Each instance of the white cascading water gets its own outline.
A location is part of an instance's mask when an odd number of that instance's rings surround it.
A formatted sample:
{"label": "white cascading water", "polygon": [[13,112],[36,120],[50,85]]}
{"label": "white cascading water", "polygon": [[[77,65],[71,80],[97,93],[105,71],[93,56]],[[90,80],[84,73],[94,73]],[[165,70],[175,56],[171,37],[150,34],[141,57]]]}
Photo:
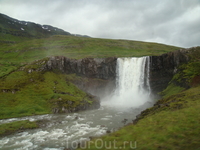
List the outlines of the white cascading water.
{"label": "white cascading water", "polygon": [[149,103],[151,90],[149,82],[149,76],[150,62],[149,57],[141,57],[139,58],[133,57],[131,58],[118,58],[117,61],[116,74],[117,72],[116,83],[116,89],[114,93],[110,99],[106,102],[105,103],[113,106],[124,107],[138,107],[148,102]]}

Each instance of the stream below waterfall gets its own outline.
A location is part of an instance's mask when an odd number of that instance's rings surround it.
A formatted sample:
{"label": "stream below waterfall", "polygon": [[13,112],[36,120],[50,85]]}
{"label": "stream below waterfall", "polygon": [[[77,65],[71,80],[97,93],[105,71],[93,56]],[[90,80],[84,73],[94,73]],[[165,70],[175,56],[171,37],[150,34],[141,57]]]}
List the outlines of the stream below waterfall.
{"label": "stream below waterfall", "polygon": [[[141,110],[132,108],[125,110],[121,110],[117,109],[104,105],[103,105],[98,109],[94,110],[90,110],[76,113],[68,114],[51,114],[34,116],[19,118],[8,119],[0,120],[0,124],[15,121],[23,120],[27,120],[33,121],[40,120],[47,121],[46,126],[38,129],[26,130],[22,132],[7,136],[0,139],[0,149],[7,150],[36,150],[34,149],[41,150],[64,150],[65,148],[74,147],[78,146],[78,143],[88,141],[92,137],[97,137],[105,134],[109,131],[112,132],[118,129],[128,123],[132,123],[132,121]],[[121,122],[125,119],[129,120],[125,123]]]}

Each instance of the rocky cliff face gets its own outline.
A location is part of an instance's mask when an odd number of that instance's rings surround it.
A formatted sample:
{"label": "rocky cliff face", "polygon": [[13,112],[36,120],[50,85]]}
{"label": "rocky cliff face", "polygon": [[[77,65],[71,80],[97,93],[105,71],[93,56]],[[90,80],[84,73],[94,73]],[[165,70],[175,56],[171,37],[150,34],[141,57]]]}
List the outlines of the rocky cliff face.
{"label": "rocky cliff face", "polygon": [[[58,70],[63,73],[70,74],[74,74],[88,79],[87,81],[75,82],[76,85],[83,90],[97,96],[108,94],[113,91],[115,87],[116,69],[117,58],[113,57],[109,58],[86,58],[78,60],[74,59],[70,59],[62,56],[57,56],[55,57],[51,57],[46,64],[45,69],[48,70]],[[158,93],[165,89],[175,73],[176,73],[179,65],[183,63],[187,63],[189,61],[189,57],[187,55],[187,50],[179,50],[174,52],[170,52],[159,56],[150,56],[150,85],[153,93]]]}
{"label": "rocky cliff face", "polygon": [[91,78],[96,78],[100,79],[111,80],[115,79],[116,61],[117,58],[113,57],[102,59],[104,58],[86,58],[78,60],[74,59],[70,59],[62,56],[56,56],[50,58],[46,65],[46,69],[51,70],[55,70],[57,69],[64,73],[70,74],[74,74],[74,73],[79,76]]}
{"label": "rocky cliff face", "polygon": [[58,70],[62,72],[62,73],[71,74],[75,74],[84,78],[85,79],[80,81],[76,80],[73,83],[79,87],[81,89],[91,94],[99,97],[103,97],[108,94],[111,93],[115,86],[116,68],[116,62],[117,58],[113,57],[107,58],[86,58],[78,60],[74,59],[70,59],[62,56],[56,56],[54,57],[50,57],[50,58],[44,67],[45,70]]}
{"label": "rocky cliff face", "polygon": [[173,76],[178,70],[178,66],[181,64],[186,63],[189,61],[189,57],[187,55],[188,51],[186,50],[180,50],[172,52],[171,52],[158,56],[151,56],[150,59],[150,84],[153,92],[156,93],[160,92],[166,88],[168,84],[171,80]]}

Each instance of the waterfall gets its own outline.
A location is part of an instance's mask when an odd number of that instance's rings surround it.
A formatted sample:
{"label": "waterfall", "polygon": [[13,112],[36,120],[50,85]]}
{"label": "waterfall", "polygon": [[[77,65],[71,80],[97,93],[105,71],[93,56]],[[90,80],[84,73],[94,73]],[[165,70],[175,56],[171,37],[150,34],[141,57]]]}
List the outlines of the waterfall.
{"label": "waterfall", "polygon": [[151,90],[149,81],[149,77],[150,61],[149,57],[141,57],[139,58],[134,57],[130,58],[118,58],[117,60],[116,75],[116,88],[113,95],[108,100],[110,105],[112,105],[122,107],[138,107],[150,101],[150,96]]}

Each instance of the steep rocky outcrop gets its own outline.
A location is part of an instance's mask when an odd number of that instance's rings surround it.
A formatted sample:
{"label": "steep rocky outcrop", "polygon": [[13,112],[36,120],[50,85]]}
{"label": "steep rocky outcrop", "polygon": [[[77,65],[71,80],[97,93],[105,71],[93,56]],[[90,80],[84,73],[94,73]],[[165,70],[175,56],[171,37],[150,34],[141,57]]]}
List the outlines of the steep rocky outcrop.
{"label": "steep rocky outcrop", "polygon": [[[48,70],[58,70],[63,73],[70,74],[75,74],[84,78],[87,78],[87,81],[73,82],[80,88],[95,95],[100,96],[96,93],[102,93],[99,95],[103,95],[107,92],[111,92],[115,88],[116,69],[117,57],[103,58],[86,58],[78,60],[69,58],[62,56],[56,56],[54,57],[50,57],[43,69]],[[153,92],[155,94],[165,89],[175,73],[178,71],[178,67],[180,64],[187,63],[189,60],[188,54],[187,56],[188,50],[180,50],[172,52],[167,53],[159,56],[150,56],[150,85]],[[105,88],[108,86],[109,84],[109,88]]]}
{"label": "steep rocky outcrop", "polygon": [[84,80],[78,81],[80,80],[74,80],[73,83],[78,86],[82,90],[97,96],[99,97],[103,97],[108,94],[112,92],[112,91],[115,87],[116,67],[116,62],[117,58],[113,57],[105,58],[86,58],[78,60],[65,57],[61,56],[57,56],[53,57],[50,57],[48,61],[42,70],[55,71],[59,70],[63,73],[68,74],[76,74],[77,76],[81,76]]}
{"label": "steep rocky outcrop", "polygon": [[178,67],[180,64],[187,63],[189,60],[189,58],[187,54],[188,52],[188,50],[183,49],[177,51],[171,52],[158,56],[150,56],[150,84],[153,92],[156,93],[160,92],[166,88],[168,84],[171,80],[174,74],[177,73],[178,69]]}
{"label": "steep rocky outcrop", "polygon": [[48,70],[59,70],[63,73],[71,74],[75,74],[74,73],[79,76],[91,78],[96,78],[100,79],[111,80],[115,79],[116,61],[117,58],[113,57],[102,59],[104,58],[86,58],[78,60],[65,57],[61,56],[56,56],[50,58],[45,67]]}

